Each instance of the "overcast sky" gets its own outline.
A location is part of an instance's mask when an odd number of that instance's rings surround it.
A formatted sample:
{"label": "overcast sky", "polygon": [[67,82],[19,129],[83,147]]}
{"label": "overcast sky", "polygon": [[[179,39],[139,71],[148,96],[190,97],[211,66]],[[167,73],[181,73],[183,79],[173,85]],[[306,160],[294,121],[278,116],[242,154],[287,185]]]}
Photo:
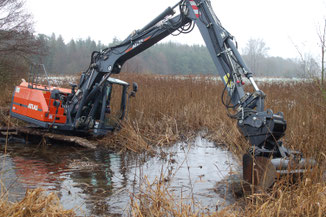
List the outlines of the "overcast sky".
{"label": "overcast sky", "polygon": [[[307,52],[312,54],[317,58],[319,54],[317,29],[323,25],[323,21],[326,17],[326,0],[231,0],[212,0],[213,9],[225,28],[237,39],[241,50],[250,38],[263,38],[270,50],[268,55],[294,58],[298,56],[294,44],[298,46],[301,52]],[[33,14],[36,33],[42,33],[50,36],[53,32],[57,35],[61,34],[65,40],[65,42],[69,42],[72,38],[77,39],[90,37],[94,40],[107,44],[115,37],[122,40],[126,38],[133,30],[141,28],[158,15],[169,6],[175,5],[179,0],[126,0],[122,1],[104,0],[28,0],[26,2],[27,10]],[[199,32],[196,28],[191,34],[176,37],[170,36],[163,41],[172,41],[190,44],[204,44]]]}

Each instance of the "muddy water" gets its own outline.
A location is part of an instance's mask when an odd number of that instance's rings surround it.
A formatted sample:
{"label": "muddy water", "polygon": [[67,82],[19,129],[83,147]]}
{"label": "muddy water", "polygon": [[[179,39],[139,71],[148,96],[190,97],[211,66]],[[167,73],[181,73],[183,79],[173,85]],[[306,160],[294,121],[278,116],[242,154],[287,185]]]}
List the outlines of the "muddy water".
{"label": "muddy water", "polygon": [[232,202],[232,197],[225,197],[216,192],[216,184],[231,173],[239,171],[237,162],[229,152],[198,136],[194,141],[187,143],[177,143],[173,147],[157,150],[157,155],[152,158],[143,154],[139,155],[129,154],[120,154],[101,149],[93,151],[72,147],[66,147],[61,145],[43,146],[20,144],[8,144],[7,156],[2,145],[0,154],[1,178],[9,192],[9,199],[13,201],[21,199],[27,188],[41,187],[58,194],[64,207],[69,209],[74,208],[79,215],[85,215],[102,216],[116,214],[129,216],[128,205],[132,194],[137,193],[145,181],[144,176],[150,183],[160,178],[163,179],[177,198],[182,195],[183,200],[189,198],[195,200],[196,204],[211,210]]}

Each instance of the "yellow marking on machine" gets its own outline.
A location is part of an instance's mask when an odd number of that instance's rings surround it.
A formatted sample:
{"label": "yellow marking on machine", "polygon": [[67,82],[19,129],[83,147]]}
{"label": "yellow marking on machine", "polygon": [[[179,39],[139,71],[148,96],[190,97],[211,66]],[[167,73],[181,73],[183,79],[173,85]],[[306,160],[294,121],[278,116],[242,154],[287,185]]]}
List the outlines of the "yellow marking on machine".
{"label": "yellow marking on machine", "polygon": [[223,78],[228,87],[231,88],[233,85],[233,83],[230,76],[230,73],[227,73]]}

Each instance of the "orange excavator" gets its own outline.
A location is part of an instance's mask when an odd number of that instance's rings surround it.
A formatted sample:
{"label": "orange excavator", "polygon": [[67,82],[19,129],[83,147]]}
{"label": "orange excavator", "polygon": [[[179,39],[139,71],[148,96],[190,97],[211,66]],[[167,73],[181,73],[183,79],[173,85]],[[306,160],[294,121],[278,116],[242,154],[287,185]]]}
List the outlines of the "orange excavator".
{"label": "orange excavator", "polygon": [[[275,113],[269,109],[265,109],[264,102],[266,95],[257,85],[253,77],[253,72],[249,69],[239,53],[235,39],[222,25],[213,10],[209,0],[182,0],[172,7],[169,7],[140,30],[133,31],[126,39],[119,44],[100,51],[94,51],[91,55],[91,59],[88,69],[82,74],[78,85],[72,85],[70,89],[55,88],[50,86],[41,86],[35,83],[33,79],[28,82],[24,82],[15,88],[11,110],[12,116],[43,128],[69,133],[76,133],[102,135],[119,127],[119,125],[112,125],[107,115],[110,111],[111,95],[115,85],[122,86],[119,121],[124,118],[128,98],[135,95],[137,88],[137,84],[133,83],[133,90],[128,94],[129,83],[110,77],[121,72],[122,65],[129,59],[149,48],[167,36],[173,34],[189,33],[197,25],[217,70],[216,71],[224,84],[224,89],[221,95],[221,100],[226,109],[231,111],[228,116],[236,120],[239,130],[252,146],[243,157],[243,176],[245,181],[252,184],[270,186],[277,174],[287,173],[291,172],[296,174],[304,172],[308,163],[313,161],[303,159],[300,152],[290,150],[285,147],[280,139],[284,136],[287,125],[282,112]],[[253,92],[246,92],[243,88],[245,84],[244,79],[247,79],[253,88]]]}
{"label": "orange excavator", "polygon": [[[81,94],[81,90],[76,90],[77,85],[71,84],[71,89],[51,86],[45,68],[43,64],[31,64],[31,69],[29,73],[28,81],[23,80],[20,85],[15,88],[10,112],[12,116],[44,129],[48,129],[54,132],[59,132],[74,135],[88,134],[97,136],[100,135],[105,135],[108,131],[112,131],[120,127],[120,121],[123,120],[126,112],[128,98],[135,95],[138,88],[137,84],[133,82],[133,91],[128,94],[128,88],[130,85],[124,81],[110,77],[105,80],[105,88],[94,93],[93,96],[96,100],[92,102],[91,116],[88,116],[87,125],[85,125],[86,117],[82,116],[79,122],[80,126],[76,125],[69,108],[71,103],[80,100],[75,97]],[[107,114],[111,113],[111,93],[116,86],[120,86],[121,93],[120,110],[115,121],[110,121],[111,125],[107,119]],[[46,85],[37,83],[41,80],[43,70],[47,83]],[[81,106],[76,103],[73,107]],[[83,106],[85,110],[88,107]]]}

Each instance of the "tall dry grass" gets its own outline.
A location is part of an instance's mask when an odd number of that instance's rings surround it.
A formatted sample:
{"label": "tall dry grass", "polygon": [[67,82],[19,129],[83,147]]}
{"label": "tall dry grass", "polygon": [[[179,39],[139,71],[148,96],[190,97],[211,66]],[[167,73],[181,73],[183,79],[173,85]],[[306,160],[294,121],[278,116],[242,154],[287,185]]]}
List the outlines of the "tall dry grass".
{"label": "tall dry grass", "polygon": [[[128,133],[134,134],[133,138],[137,135],[138,138],[133,146],[137,146],[136,142],[159,146],[169,144],[181,139],[191,137],[199,131],[207,131],[207,137],[216,142],[222,144],[226,144],[236,153],[242,154],[244,150],[248,147],[248,143],[243,139],[236,126],[236,121],[232,119],[228,118],[226,109],[221,102],[221,95],[223,88],[222,83],[215,81],[209,77],[192,76],[184,77],[148,75],[130,74],[123,73],[118,77],[129,82],[136,81],[139,86],[139,90],[135,98],[131,98],[129,110],[128,120],[124,123],[127,129],[123,129],[114,136],[117,142],[124,142],[119,140],[120,134],[124,140],[128,137]],[[282,111],[287,122],[287,129],[284,141],[287,147],[301,151],[310,156],[322,156],[326,154],[326,148],[324,148],[326,136],[325,132],[326,126],[326,99],[323,95],[318,86],[313,83],[290,83],[288,84],[261,84],[260,87],[266,94],[265,107],[271,109],[275,112]]]}

